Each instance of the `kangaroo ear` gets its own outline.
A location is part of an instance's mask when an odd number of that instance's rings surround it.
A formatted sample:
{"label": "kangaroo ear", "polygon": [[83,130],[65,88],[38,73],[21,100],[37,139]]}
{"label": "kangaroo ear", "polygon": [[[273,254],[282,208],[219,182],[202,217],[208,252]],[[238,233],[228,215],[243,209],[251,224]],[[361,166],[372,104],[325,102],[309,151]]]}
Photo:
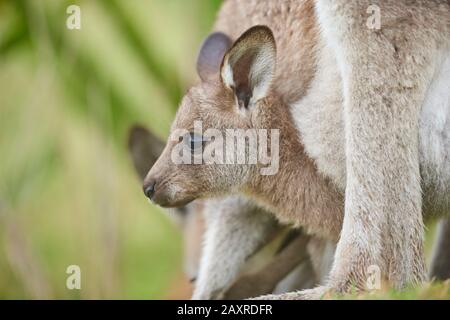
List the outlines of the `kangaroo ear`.
{"label": "kangaroo ear", "polygon": [[143,127],[135,124],[129,131],[128,142],[128,148],[136,171],[141,179],[144,179],[150,169],[159,157],[163,150],[165,144],[162,140]]}
{"label": "kangaroo ear", "polygon": [[221,68],[221,78],[224,84],[235,92],[240,107],[245,107],[265,97],[269,90],[275,70],[276,60],[276,44],[271,30],[265,26],[254,26],[243,33],[224,57]]}
{"label": "kangaroo ear", "polygon": [[232,42],[229,37],[223,33],[219,32],[216,32],[209,35],[204,41],[199,52],[197,60],[197,71],[202,81],[207,81],[211,80],[218,75],[220,67],[221,62],[225,53],[230,47]]}

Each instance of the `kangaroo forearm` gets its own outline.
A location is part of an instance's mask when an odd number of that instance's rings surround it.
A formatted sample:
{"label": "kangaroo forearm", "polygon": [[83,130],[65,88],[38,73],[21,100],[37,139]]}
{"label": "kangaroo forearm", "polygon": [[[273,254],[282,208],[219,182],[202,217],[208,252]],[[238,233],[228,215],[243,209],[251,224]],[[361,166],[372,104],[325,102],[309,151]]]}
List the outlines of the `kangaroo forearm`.
{"label": "kangaroo forearm", "polygon": [[245,275],[238,279],[225,293],[224,298],[227,299],[241,299],[251,297],[255,297],[259,295],[271,293],[280,281],[292,270],[308,257],[306,247],[309,237],[304,234],[300,234],[285,248],[279,253],[265,266],[260,270],[252,274]]}
{"label": "kangaroo forearm", "polygon": [[195,299],[209,299],[220,298],[225,288],[231,284],[238,274],[248,257],[252,255],[260,246],[264,244],[276,228],[276,222],[272,217],[243,198],[236,197],[232,197],[219,202],[215,201],[209,204],[205,209],[207,217],[207,228],[205,236],[203,252],[200,267],[199,275],[193,297]]}
{"label": "kangaroo forearm", "polygon": [[[382,34],[367,27],[364,13],[371,2],[350,3],[343,1],[332,4],[326,0],[317,2],[322,15],[320,20],[325,24],[325,36],[338,54],[337,59],[341,70],[344,92],[344,118],[346,122],[346,154],[347,176],[345,214],[341,239],[337,248],[335,265],[332,271],[333,287],[347,286],[349,281],[356,281],[358,285],[364,286],[368,266],[377,265],[384,276],[397,286],[402,286],[406,283],[423,279],[424,272],[422,242],[423,233],[421,209],[421,196],[418,148],[418,122],[421,103],[433,71],[433,45],[418,31],[411,40],[407,24],[402,25],[396,13],[401,11],[419,15],[427,11],[408,7],[402,2],[386,1],[383,8],[387,23],[396,21],[396,32],[391,32],[388,26]],[[345,15],[353,19],[339,19]]]}

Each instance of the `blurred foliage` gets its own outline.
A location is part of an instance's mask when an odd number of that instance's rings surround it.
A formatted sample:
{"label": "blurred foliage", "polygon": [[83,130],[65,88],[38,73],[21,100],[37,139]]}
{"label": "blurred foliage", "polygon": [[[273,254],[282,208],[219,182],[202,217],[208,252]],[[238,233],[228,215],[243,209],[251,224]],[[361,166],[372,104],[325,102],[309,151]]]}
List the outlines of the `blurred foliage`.
{"label": "blurred foliage", "polygon": [[[184,90],[195,81],[194,64],[198,46],[211,27],[221,1],[214,0],[87,0],[83,1],[39,0],[0,1],[0,291],[0,298],[145,298],[188,297],[178,289],[181,275],[181,239],[178,230],[159,209],[149,205],[141,193],[140,185],[129,160],[126,147],[127,130],[133,122],[143,123],[163,138],[167,134],[170,123]],[[66,289],[66,268],[73,264],[80,265],[82,274],[82,290]],[[67,6],[77,4],[81,9],[81,30],[70,30],[66,28]]]}

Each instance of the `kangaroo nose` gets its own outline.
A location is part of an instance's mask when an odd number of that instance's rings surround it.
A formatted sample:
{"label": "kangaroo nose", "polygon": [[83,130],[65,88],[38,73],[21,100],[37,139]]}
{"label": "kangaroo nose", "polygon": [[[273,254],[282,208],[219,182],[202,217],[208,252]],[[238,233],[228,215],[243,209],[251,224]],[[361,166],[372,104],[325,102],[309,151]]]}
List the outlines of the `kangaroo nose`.
{"label": "kangaroo nose", "polygon": [[155,187],[156,181],[152,180],[145,184],[144,183],[143,190],[145,195],[146,195],[150,200],[153,195],[155,191]]}

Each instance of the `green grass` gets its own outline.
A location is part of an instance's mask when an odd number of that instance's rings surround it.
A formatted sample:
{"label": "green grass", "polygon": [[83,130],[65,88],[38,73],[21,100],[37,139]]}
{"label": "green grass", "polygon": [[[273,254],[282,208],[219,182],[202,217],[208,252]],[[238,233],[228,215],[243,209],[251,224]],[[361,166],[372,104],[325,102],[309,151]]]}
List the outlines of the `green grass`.
{"label": "green grass", "polygon": [[450,300],[450,280],[443,282],[433,282],[414,287],[409,287],[402,290],[388,290],[384,289],[378,290],[374,290],[373,292],[361,294],[351,294],[340,296],[332,296],[333,299],[346,299],[369,300],[425,300],[429,299],[438,300]]}

